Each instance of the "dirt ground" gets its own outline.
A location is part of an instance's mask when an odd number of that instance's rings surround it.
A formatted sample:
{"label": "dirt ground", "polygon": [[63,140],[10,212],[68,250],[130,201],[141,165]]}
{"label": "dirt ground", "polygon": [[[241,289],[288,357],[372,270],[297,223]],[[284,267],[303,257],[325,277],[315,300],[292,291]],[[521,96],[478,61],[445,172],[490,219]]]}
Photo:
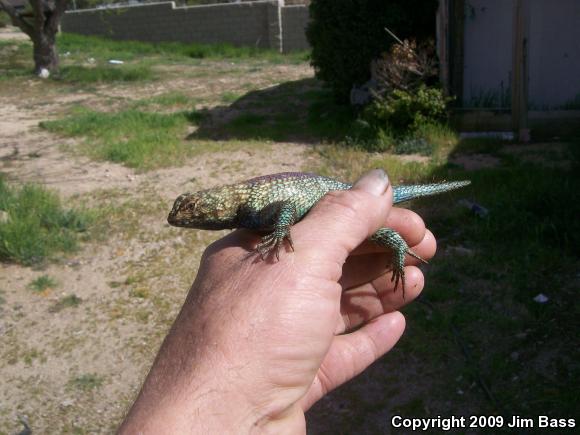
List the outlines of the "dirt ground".
{"label": "dirt ground", "polygon": [[[267,154],[241,150],[203,154],[183,163],[178,167],[139,173],[120,165],[95,161],[64,150],[75,146],[75,140],[65,140],[39,128],[39,122],[57,117],[73,104],[81,103],[93,107],[105,106],[108,95],[147,95],[183,89],[191,93],[191,82],[182,80],[125,89],[99,86],[91,93],[29,92],[30,98],[22,98],[18,94],[0,95],[0,169],[12,183],[34,182],[55,189],[67,203],[83,203],[89,206],[106,203],[126,208],[123,217],[131,220],[113,228],[105,239],[84,244],[79,252],[39,269],[10,264],[0,265],[0,433],[15,433],[24,428],[19,420],[26,420],[34,433],[110,433],[118,424],[135,394],[167,329],[180,306],[196,272],[203,247],[223,234],[179,231],[166,225],[165,218],[175,197],[185,191],[208,187],[267,173],[300,170],[306,160],[306,144],[275,143]],[[312,77],[312,70],[303,66],[274,66],[263,74],[272,77],[282,68],[296,77]],[[58,284],[40,293],[31,291],[28,284],[41,275],[50,275]],[[67,295],[76,295],[82,302],[77,306],[55,311],[56,302]],[[228,83],[222,80],[219,85],[227,90]],[[30,85],[35,86],[39,81],[30,78]],[[140,202],[146,203],[140,216]],[[212,92],[211,86],[205,86],[205,92]],[[4,30],[0,37],[9,38]],[[272,79],[263,81],[267,87]]]}
{"label": "dirt ground", "polygon": [[[269,173],[327,167],[333,173],[342,162],[353,173],[380,156],[366,154],[358,160],[349,158],[355,150],[342,151],[328,163],[323,153],[312,152],[314,140],[283,136],[287,142],[223,135],[218,128],[202,134],[190,124],[182,139],[200,151],[168,168],[140,172],[115,163],[89,159],[81,151],[86,144],[83,138],[64,138],[39,127],[40,122],[65,118],[76,105],[102,111],[116,111],[156,96],[175,94],[186,96],[187,110],[207,113],[216,125],[237,117],[253,100],[254,110],[275,111],[281,107],[304,120],[305,110],[293,101],[295,89],[310,90],[318,85],[308,64],[281,64],[259,60],[234,62],[211,60],[165,63],[154,58],[159,79],[132,83],[80,85],[56,81],[46,87],[41,80],[21,74],[14,81],[0,80],[0,171],[12,186],[32,182],[55,190],[67,206],[84,206],[105,215],[94,238],[81,244],[80,250],[36,268],[0,262],[0,435],[19,433],[27,423],[35,434],[101,434],[114,432],[135,395],[196,274],[201,255],[206,246],[226,232],[193,231],[170,227],[165,221],[176,195]],[[394,415],[418,416],[485,415],[497,410],[470,374],[479,363],[466,362],[455,336],[446,327],[441,309],[479,315],[479,308],[461,307],[473,300],[495,312],[499,304],[491,289],[503,285],[502,274],[473,282],[468,272],[451,282],[460,302],[445,299],[450,266],[444,266],[446,254],[471,255],[471,246],[447,246],[444,238],[438,255],[443,261],[429,265],[444,292],[437,309],[426,303],[415,318],[410,315],[403,341],[390,353],[352,381],[323,398],[307,413],[308,433],[391,433],[390,418]],[[523,147],[508,145],[495,155],[469,152],[451,157],[451,162],[468,170],[491,169],[503,164],[503,153],[531,162],[547,160],[557,169],[569,167],[566,144],[535,144]],[[531,334],[527,326],[522,334],[512,330],[506,335],[498,325],[503,345],[484,354],[493,370],[481,372],[504,375],[504,369],[495,367],[495,361],[511,361],[526,352],[535,356],[535,344],[521,350],[520,338]],[[544,393],[531,394],[525,389],[546,378],[547,371],[541,366],[537,376],[516,366],[508,382],[488,377],[498,392],[508,383],[516,404],[533,402]],[[475,348],[486,345],[491,327],[480,326],[470,337]],[[46,275],[55,281],[41,292],[31,289],[32,281]],[[557,360],[558,352],[553,351],[554,337],[543,339],[551,346],[539,357],[547,361]],[[26,39],[11,28],[0,30],[0,40]],[[428,158],[416,155],[386,157],[419,163],[427,162]],[[525,311],[517,303],[508,320]],[[571,378],[553,376],[565,386]],[[63,305],[63,300],[74,296],[75,304]],[[505,320],[499,314],[494,324],[503,325]],[[159,111],[178,110],[168,104]],[[443,346],[431,353],[426,346]],[[425,353],[417,351],[425,342]],[[563,339],[562,349],[570,349]],[[278,99],[283,92],[291,95]]]}

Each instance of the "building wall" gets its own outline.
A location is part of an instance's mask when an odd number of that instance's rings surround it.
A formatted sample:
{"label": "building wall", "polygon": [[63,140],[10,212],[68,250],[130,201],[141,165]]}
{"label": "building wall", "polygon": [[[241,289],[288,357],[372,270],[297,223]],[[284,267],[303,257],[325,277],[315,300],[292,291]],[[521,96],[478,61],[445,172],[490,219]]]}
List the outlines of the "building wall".
{"label": "building wall", "polygon": [[305,50],[309,48],[309,44],[307,40],[305,31],[309,20],[309,11],[307,7],[301,6],[287,6],[282,8],[281,7],[282,30],[283,51],[285,52],[297,50]]}
{"label": "building wall", "polygon": [[464,31],[463,103],[463,107],[476,108],[510,108],[511,81],[513,41],[513,0],[469,0],[465,6]]}
{"label": "building wall", "polygon": [[549,6],[545,0],[530,0],[530,37],[528,50],[529,54],[529,104],[531,108],[536,110],[565,108],[572,109],[580,109],[580,0],[560,0]]}
{"label": "building wall", "polygon": [[308,48],[304,31],[308,18],[308,7],[304,5],[296,6],[280,7],[277,1],[255,1],[251,2],[230,3],[185,7],[178,7],[172,2],[150,4],[111,9],[93,9],[67,12],[62,21],[62,31],[87,35],[107,36],[114,39],[156,42],[169,41],[207,43],[228,43],[238,46],[252,46],[287,51]]}
{"label": "building wall", "polygon": [[[524,0],[527,28],[525,56],[526,60],[527,92],[529,110],[580,109],[580,0],[559,0],[552,2],[544,0]],[[467,108],[509,109],[511,105],[511,98],[514,40],[514,0],[469,0],[465,2],[464,27],[463,106]]]}

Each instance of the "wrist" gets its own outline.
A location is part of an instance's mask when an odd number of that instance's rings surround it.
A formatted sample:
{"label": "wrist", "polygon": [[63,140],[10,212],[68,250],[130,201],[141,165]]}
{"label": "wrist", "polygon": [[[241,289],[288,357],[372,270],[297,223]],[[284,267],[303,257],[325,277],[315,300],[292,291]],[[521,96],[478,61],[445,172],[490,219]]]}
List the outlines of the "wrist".
{"label": "wrist", "polygon": [[177,391],[164,391],[161,396],[145,385],[119,431],[120,434],[127,434],[140,433],[145,434],[168,433],[251,433],[260,419],[259,412],[253,410],[244,398],[232,391],[221,387],[207,384],[202,387],[189,389],[184,385]]}

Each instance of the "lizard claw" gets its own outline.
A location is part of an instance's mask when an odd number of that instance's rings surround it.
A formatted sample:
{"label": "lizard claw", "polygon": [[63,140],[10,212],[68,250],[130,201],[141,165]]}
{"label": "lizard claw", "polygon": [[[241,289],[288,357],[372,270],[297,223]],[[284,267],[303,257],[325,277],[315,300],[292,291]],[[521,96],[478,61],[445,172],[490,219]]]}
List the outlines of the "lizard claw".
{"label": "lizard claw", "polygon": [[280,231],[275,231],[263,237],[258,245],[257,245],[256,249],[260,255],[263,262],[273,250],[277,260],[279,261],[279,256],[280,248],[286,238],[292,250],[294,251],[293,243],[290,235],[290,231],[287,229],[285,233]]}
{"label": "lizard claw", "polygon": [[399,282],[401,282],[402,290],[402,296],[404,301],[405,299],[405,275],[404,268],[393,267],[393,271],[392,278],[391,277],[391,282],[395,282],[393,290],[393,292],[396,292]]}

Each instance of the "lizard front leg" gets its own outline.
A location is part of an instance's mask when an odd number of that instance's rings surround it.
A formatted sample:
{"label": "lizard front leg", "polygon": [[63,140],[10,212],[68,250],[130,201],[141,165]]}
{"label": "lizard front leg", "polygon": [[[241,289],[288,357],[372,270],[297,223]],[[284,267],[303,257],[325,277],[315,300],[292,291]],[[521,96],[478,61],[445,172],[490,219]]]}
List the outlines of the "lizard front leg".
{"label": "lizard front leg", "polygon": [[264,209],[260,213],[260,220],[263,222],[272,222],[269,226],[273,228],[272,232],[262,238],[256,249],[260,254],[263,260],[270,253],[274,250],[277,260],[279,260],[279,250],[284,241],[287,240],[292,250],[294,249],[290,228],[295,222],[297,218],[297,213],[295,205],[291,202],[287,201],[280,201],[272,204]]}
{"label": "lizard front leg", "polygon": [[403,300],[405,297],[405,277],[404,266],[405,254],[408,254],[416,258],[425,263],[427,262],[411,250],[403,238],[395,230],[388,228],[381,228],[371,236],[371,240],[380,246],[388,248],[393,251],[393,258],[391,266],[393,274],[391,281],[395,281],[394,291],[396,291],[399,281],[401,282],[403,295]]}

